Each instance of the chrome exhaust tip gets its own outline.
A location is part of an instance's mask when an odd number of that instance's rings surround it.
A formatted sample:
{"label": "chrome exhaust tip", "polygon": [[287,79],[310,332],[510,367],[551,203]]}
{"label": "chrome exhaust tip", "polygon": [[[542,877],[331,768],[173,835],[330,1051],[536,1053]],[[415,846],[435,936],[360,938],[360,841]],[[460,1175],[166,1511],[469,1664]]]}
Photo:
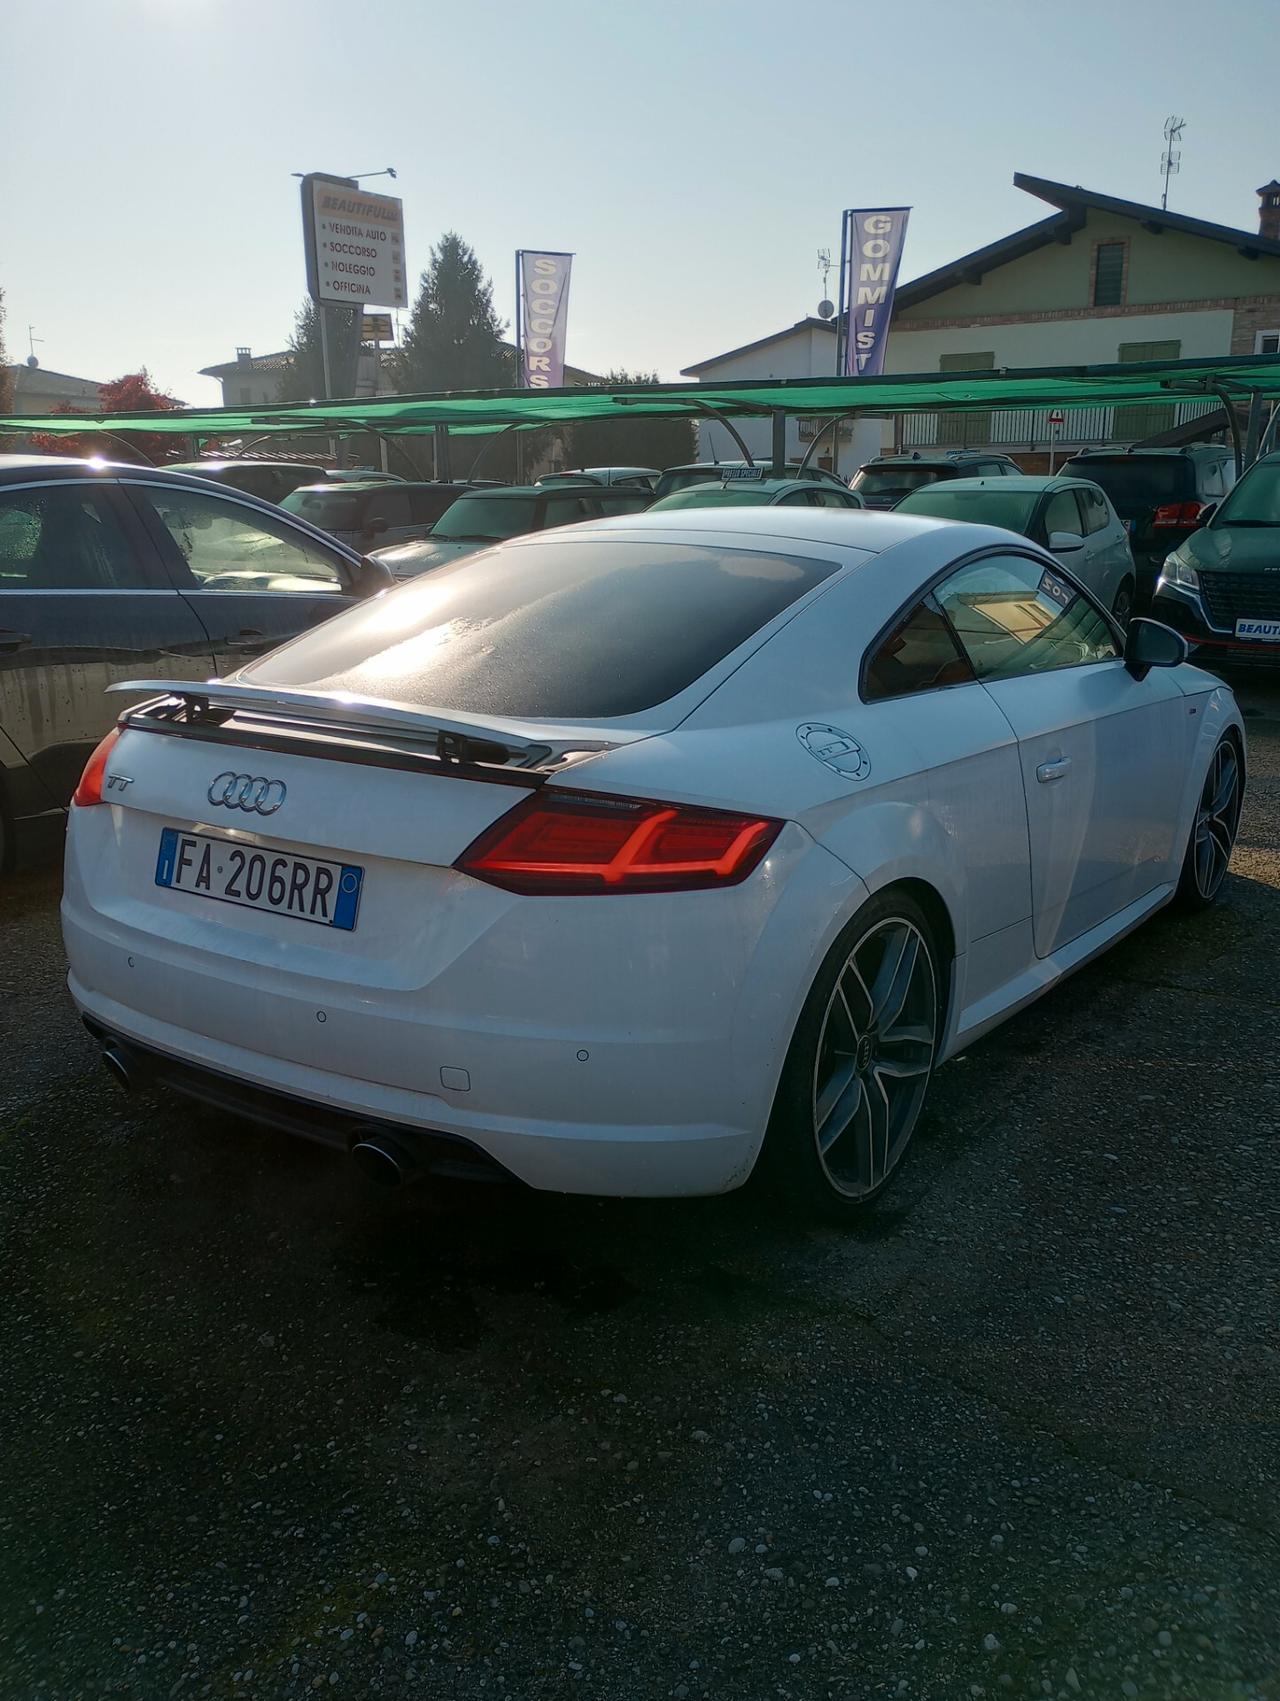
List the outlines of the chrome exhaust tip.
{"label": "chrome exhaust tip", "polygon": [[356,1129],[349,1147],[349,1155],[354,1165],[368,1181],[383,1187],[403,1186],[419,1178],[423,1173],[423,1165],[409,1143],[395,1134],[376,1128]]}
{"label": "chrome exhaust tip", "polygon": [[131,1092],[137,1088],[138,1082],[124,1049],[113,1041],[103,1045],[101,1051],[101,1061],[106,1070],[124,1091]]}

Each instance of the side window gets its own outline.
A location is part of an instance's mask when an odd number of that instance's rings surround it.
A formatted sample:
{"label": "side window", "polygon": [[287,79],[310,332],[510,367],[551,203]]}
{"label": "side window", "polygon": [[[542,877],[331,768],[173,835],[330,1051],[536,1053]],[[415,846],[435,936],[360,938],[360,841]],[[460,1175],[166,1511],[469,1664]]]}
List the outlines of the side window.
{"label": "side window", "polygon": [[0,590],[125,590],[156,587],[104,488],[70,483],[17,491],[0,496]]}
{"label": "side window", "polygon": [[135,495],[152,505],[199,589],[249,592],[336,591],[346,588],[336,559],[319,544],[295,531],[283,519],[278,523],[248,507],[184,489],[170,492],[153,486],[134,486]]}
{"label": "side window", "polygon": [[1024,556],[989,556],[962,568],[937,588],[936,594],[979,680],[994,680],[1114,659],[1120,655],[1112,629],[1102,611],[1055,572]]}
{"label": "side window", "polygon": [[1056,532],[1063,532],[1078,536],[1083,535],[1080,513],[1073,490],[1065,489],[1051,495],[1046,506],[1044,522],[1046,536],[1051,537]]}
{"label": "side window", "polygon": [[547,501],[543,526],[547,528],[575,523],[582,520],[598,517],[604,512],[598,499],[584,496],[554,498]]}
{"label": "side window", "polygon": [[1076,493],[1081,509],[1086,534],[1090,535],[1104,530],[1111,524],[1111,517],[1106,499],[1102,492],[1096,488],[1077,487]]}
{"label": "side window", "polygon": [[365,527],[378,518],[385,519],[388,528],[399,528],[407,526],[411,523],[409,498],[407,493],[389,484],[373,494],[368,500],[365,511]]}
{"label": "side window", "polygon": [[975,674],[935,601],[931,596],[915,606],[879,645],[865,665],[863,688],[864,700],[872,702],[972,681]]}
{"label": "side window", "polygon": [[1201,496],[1217,499],[1224,493],[1221,463],[1207,461],[1201,471]]}
{"label": "side window", "polygon": [[786,506],[815,506],[821,501],[820,493],[801,490],[788,493],[775,505]]}

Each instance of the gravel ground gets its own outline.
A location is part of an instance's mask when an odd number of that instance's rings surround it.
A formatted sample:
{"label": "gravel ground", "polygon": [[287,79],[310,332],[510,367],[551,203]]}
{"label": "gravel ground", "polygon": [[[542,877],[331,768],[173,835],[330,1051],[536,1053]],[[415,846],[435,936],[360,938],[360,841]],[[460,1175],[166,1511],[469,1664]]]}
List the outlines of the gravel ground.
{"label": "gravel ground", "polygon": [[386,1696],[843,1701],[992,1697],[1280,1698],[1280,1205],[1280,992],[1280,693],[1245,687],[1253,749],[1250,805],[1223,905],[1192,921],[1163,917],[941,1073],[917,1151],[893,1194],[857,1234],[796,1227],[753,1194],[676,1204],[574,1201],[486,1188],[374,1195],[328,1154],[184,1106],[122,1098],[101,1074],[62,990],[53,871],[11,879],[0,896],[0,1285],[0,1697],[13,1698]]}

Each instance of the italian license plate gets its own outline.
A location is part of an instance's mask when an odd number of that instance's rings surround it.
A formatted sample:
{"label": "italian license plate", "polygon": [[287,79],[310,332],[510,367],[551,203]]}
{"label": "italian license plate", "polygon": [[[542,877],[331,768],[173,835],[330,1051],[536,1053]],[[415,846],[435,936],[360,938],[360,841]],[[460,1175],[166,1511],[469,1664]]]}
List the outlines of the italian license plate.
{"label": "italian license plate", "polygon": [[155,876],[156,886],[197,894],[210,899],[348,931],[355,928],[362,886],[362,867],[255,849],[216,835],[184,832],[171,828],[162,830]]}
{"label": "italian license plate", "polygon": [[1280,643],[1280,619],[1248,618],[1237,619],[1235,627],[1235,636],[1239,639],[1276,643]]}

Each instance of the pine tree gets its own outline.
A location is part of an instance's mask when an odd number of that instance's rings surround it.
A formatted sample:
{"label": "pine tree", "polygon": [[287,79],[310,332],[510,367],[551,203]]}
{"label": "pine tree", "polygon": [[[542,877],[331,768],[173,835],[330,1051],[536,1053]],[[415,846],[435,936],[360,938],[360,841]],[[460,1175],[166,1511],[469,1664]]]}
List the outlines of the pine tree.
{"label": "pine tree", "polygon": [[[325,394],[320,308],[309,296],[295,315],[295,328],[289,343],[290,360],[281,372],[276,398],[283,403],[323,398]],[[356,355],[355,322],[359,316],[360,309],[330,306],[325,310],[329,313],[331,384],[332,397],[340,398],[352,395],[355,384],[354,362]]]}
{"label": "pine tree", "polygon": [[493,307],[491,282],[486,278],[473,249],[454,232],[448,232],[432,250],[428,268],[421,276],[419,293],[392,368],[395,388],[402,394],[446,390],[506,387],[514,382],[514,358],[501,342],[506,325],[497,318]]}

